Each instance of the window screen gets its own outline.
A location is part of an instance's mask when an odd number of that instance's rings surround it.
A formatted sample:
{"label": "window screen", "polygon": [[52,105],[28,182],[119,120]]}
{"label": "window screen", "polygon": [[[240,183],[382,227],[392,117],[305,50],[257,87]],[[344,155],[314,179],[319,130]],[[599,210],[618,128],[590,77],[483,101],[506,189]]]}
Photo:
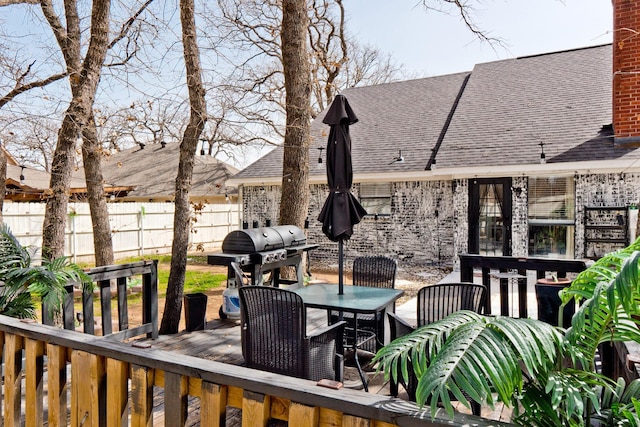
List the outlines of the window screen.
{"label": "window screen", "polygon": [[546,177],[542,178],[529,178],[528,182],[529,250],[529,256],[546,256],[554,258],[562,258],[573,257],[574,245],[573,241],[575,212],[574,185],[572,177]]}
{"label": "window screen", "polygon": [[569,177],[547,177],[543,178],[529,178],[528,195],[528,204],[529,220],[566,220],[573,221],[575,216],[574,205],[574,200],[573,179]]}
{"label": "window screen", "polygon": [[362,183],[360,186],[360,201],[362,205],[366,210],[369,215],[391,215],[391,183]]}

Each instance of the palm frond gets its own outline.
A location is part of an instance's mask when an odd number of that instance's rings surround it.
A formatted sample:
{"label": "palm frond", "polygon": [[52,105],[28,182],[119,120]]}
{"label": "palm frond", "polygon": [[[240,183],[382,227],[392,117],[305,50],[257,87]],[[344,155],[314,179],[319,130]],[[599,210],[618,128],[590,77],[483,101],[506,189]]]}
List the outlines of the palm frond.
{"label": "palm frond", "polygon": [[36,317],[35,307],[32,299],[29,293],[25,292],[22,292],[11,295],[3,294],[0,298],[0,314],[16,318],[27,319],[35,319]]}

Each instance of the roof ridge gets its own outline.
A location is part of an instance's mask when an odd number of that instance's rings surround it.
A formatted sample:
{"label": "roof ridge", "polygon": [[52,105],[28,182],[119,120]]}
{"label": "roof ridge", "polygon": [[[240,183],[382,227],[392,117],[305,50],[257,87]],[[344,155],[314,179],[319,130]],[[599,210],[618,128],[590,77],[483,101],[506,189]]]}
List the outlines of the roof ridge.
{"label": "roof ridge", "polygon": [[590,49],[593,49],[612,45],[612,43],[605,43],[599,45],[589,46],[585,46],[577,48],[568,49],[564,50],[549,52],[535,54],[520,56],[516,57],[517,60],[522,59],[541,57],[545,56],[571,52]]}

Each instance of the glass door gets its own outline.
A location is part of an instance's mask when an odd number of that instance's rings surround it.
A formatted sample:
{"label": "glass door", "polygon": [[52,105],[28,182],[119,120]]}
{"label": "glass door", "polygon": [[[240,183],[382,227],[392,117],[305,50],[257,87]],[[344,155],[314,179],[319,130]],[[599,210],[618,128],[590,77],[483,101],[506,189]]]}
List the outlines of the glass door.
{"label": "glass door", "polygon": [[511,181],[508,177],[499,179],[475,179],[470,182],[469,219],[469,252],[482,255],[501,256],[511,255]]}

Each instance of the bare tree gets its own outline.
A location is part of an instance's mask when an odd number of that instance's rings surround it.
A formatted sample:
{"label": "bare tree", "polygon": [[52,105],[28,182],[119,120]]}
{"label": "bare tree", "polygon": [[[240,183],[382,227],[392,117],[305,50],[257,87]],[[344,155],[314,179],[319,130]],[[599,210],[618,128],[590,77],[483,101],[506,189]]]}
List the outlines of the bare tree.
{"label": "bare tree", "polygon": [[501,39],[488,36],[487,32],[477,25],[474,18],[475,12],[474,4],[482,2],[479,0],[420,0],[421,3],[426,11],[436,11],[449,14],[450,13],[457,13],[468,30],[480,40],[494,44],[503,44]]}
{"label": "bare tree", "polygon": [[[3,67],[3,71],[14,69],[15,85],[0,100],[3,104],[34,88],[44,87],[69,76],[71,98],[58,132],[53,159],[48,160],[49,148],[46,143],[55,138],[29,138],[34,143],[42,142],[39,150],[43,168],[51,172],[50,190],[48,194],[43,237],[43,255],[56,256],[63,254],[64,232],[71,171],[76,167],[76,155],[80,153],[80,140],[87,144],[82,149],[86,178],[88,198],[93,222],[95,259],[97,265],[114,263],[108,214],[104,197],[103,182],[100,163],[102,150],[93,113],[94,101],[107,49],[113,50],[111,64],[122,64],[134,56],[138,50],[131,33],[135,33],[134,25],[141,14],[153,0],[146,0],[122,25],[113,38],[109,41],[110,1],[94,2],[91,13],[91,28],[85,55],[82,59],[82,35],[85,31],[80,27],[83,19],[78,10],[77,0],[65,0],[63,20],[57,15],[58,11],[50,0],[41,0],[40,4],[42,12],[54,35],[65,65],[65,70],[45,77],[35,77],[34,61],[25,66]],[[30,114],[25,111],[23,121]],[[35,136],[42,131],[29,133]]]}
{"label": "bare tree", "polygon": [[[218,38],[211,40],[212,45],[234,47],[232,54],[225,56],[225,50],[218,48],[222,62],[226,61],[231,70],[224,80],[229,84],[216,86],[217,91],[225,90],[234,103],[234,114],[225,116],[227,120],[244,120],[249,124],[248,129],[258,128],[262,138],[241,134],[234,139],[240,143],[257,143],[280,145],[284,137],[285,93],[280,35],[282,12],[279,1],[273,0],[258,2],[251,0],[218,0],[220,18],[212,22],[218,30]],[[342,0],[308,0],[307,5],[309,25],[306,30],[311,77],[311,98],[310,119],[314,118],[333,98],[336,92],[347,87],[374,82],[391,81],[401,76],[400,68],[374,48],[361,47],[347,35],[346,20]]]}
{"label": "bare tree", "polygon": [[160,334],[178,333],[186,271],[187,255],[191,213],[189,201],[195,154],[199,138],[205,125],[207,115],[206,111],[205,92],[202,81],[199,48],[197,42],[194,5],[194,0],[180,0],[180,10],[182,34],[182,39],[191,112],[190,117],[181,142],[178,174],[176,180],[175,207],[173,228],[174,232],[170,273],[168,283],[166,300],[160,328]]}
{"label": "bare tree", "polygon": [[88,127],[92,119],[92,109],[109,41],[108,35],[110,0],[95,0],[92,7],[91,18],[90,41],[83,61],[81,54],[81,37],[80,20],[75,0],[65,0],[65,29],[50,0],[41,0],[42,10],[53,31],[67,65],[72,96],[60,129],[52,164],[50,187],[50,194],[48,198],[43,228],[43,256],[52,259],[64,255],[64,234],[72,165],[76,145],[84,129]]}
{"label": "bare tree", "polygon": [[286,126],[284,142],[283,181],[280,209],[280,224],[292,224],[302,228],[308,214],[309,194],[308,177],[309,173],[308,154],[310,139],[311,78],[306,36],[309,21],[305,0],[282,0],[282,22],[281,37],[283,70],[286,95]]}

